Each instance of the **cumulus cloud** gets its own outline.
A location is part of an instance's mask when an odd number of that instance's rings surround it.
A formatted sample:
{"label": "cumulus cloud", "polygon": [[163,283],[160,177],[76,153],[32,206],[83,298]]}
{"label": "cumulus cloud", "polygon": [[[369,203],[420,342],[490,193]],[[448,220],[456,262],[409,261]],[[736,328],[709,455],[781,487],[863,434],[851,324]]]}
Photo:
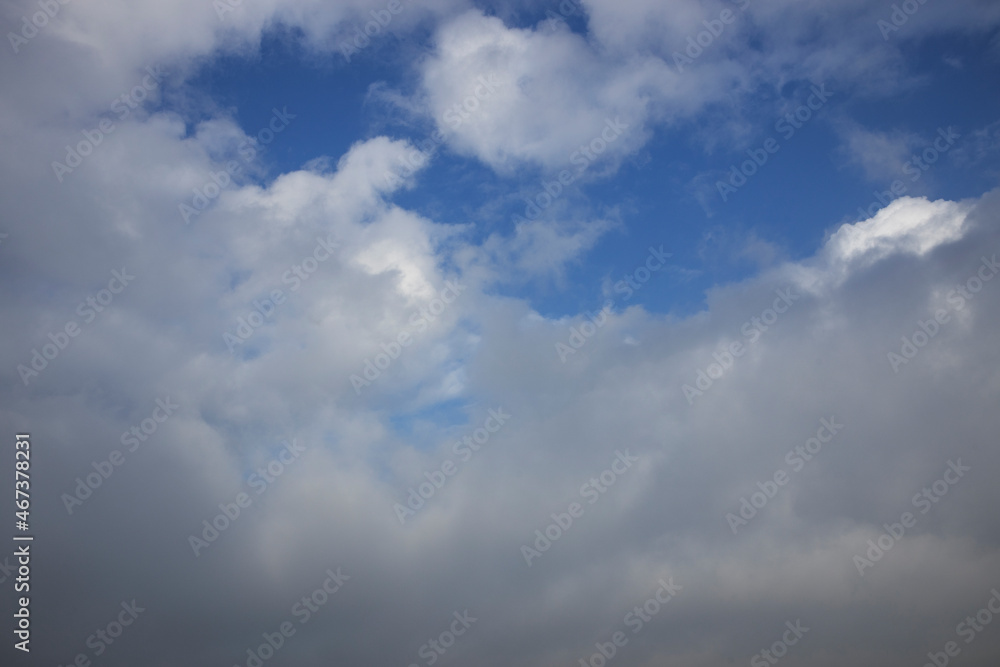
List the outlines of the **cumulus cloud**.
{"label": "cumulus cloud", "polygon": [[[268,181],[239,150],[251,137],[225,114],[198,121],[156,103],[183,86],[192,61],[223,48],[251,48],[269,21],[290,21],[319,36],[380,5],[243,4],[220,29],[209,5],[66,4],[50,29],[1,66],[24,94],[3,101],[0,193],[6,205],[0,256],[3,433],[32,433],[32,510],[37,532],[32,593],[36,661],[63,665],[95,652],[93,637],[134,600],[138,618],[102,650],[102,664],[253,664],[247,655],[291,622],[273,664],[411,664],[425,661],[430,641],[472,616],[442,660],[489,665],[577,664],[620,630],[629,634],[618,664],[700,666],[745,660],[781,637],[789,621],[810,628],[794,652],[801,664],[893,667],[918,663],[953,637],[941,631],[987,604],[1000,562],[997,429],[1000,191],[961,201],[901,198],[867,220],[833,229],[813,253],[788,261],[764,240],[752,245],[762,273],[709,290],[705,309],[686,318],[619,301],[598,312],[555,318],[500,288],[560,272],[621,223],[615,215],[528,221],[482,236],[396,202],[401,189],[424,177],[386,178],[418,150],[409,142],[378,135]],[[616,117],[630,126],[600,157],[612,164],[647,140],[657,123],[696,110],[741,75],[722,63],[716,80],[694,84],[641,47],[662,24],[679,37],[702,21],[695,3],[587,3],[593,41],[567,29],[514,28],[479,11],[445,11],[418,74],[426,103],[453,150],[505,173],[528,164],[555,173]],[[121,119],[108,106],[162,60],[177,68]],[[60,181],[51,164],[111,118],[115,127]],[[963,654],[972,666],[1000,653],[997,634],[983,633]],[[481,103],[455,128],[444,115],[471,95]],[[887,549],[883,533],[907,511],[916,519]],[[756,8],[754,18],[765,26],[792,5]],[[969,2],[969,15],[982,22],[996,15],[990,4]],[[668,604],[651,605],[664,583],[680,586]],[[946,11],[928,2],[915,29]],[[493,74],[503,79],[493,92],[475,92]],[[860,7],[824,5],[838,17]],[[242,169],[220,183],[230,160]]]}
{"label": "cumulus cloud", "polygon": [[[439,27],[433,55],[421,66],[421,81],[430,112],[457,152],[474,156],[496,169],[509,171],[526,162],[552,171],[628,154],[647,141],[651,126],[667,118],[669,114],[688,113],[723,94],[723,81],[701,79],[697,85],[681,77],[661,59],[634,53],[610,61],[578,34],[572,32],[561,22],[553,30],[509,28],[499,19],[472,10]],[[481,81],[495,76],[498,85],[487,88]]]}
{"label": "cumulus cloud", "polygon": [[[36,441],[50,443],[35,465],[47,471],[36,510],[54,530],[47,538],[54,554],[72,545],[76,554],[41,583],[40,608],[71,591],[91,600],[88,610],[68,613],[65,642],[42,651],[57,661],[83,646],[90,625],[132,596],[151,611],[114,660],[137,660],[146,644],[163,644],[173,660],[235,662],[290,614],[296,600],[323,584],[325,569],[340,566],[352,578],[282,651],[289,664],[311,664],[316,658],[382,662],[405,661],[465,608],[479,620],[453,653],[494,664],[538,664],[587,655],[668,577],[684,587],[631,651],[629,663],[660,659],[693,666],[719,656],[747,654],[808,607],[812,641],[799,650],[819,665],[861,616],[876,625],[885,608],[867,601],[913,598],[912,622],[925,628],[989,597],[977,574],[997,567],[996,523],[973,509],[998,500],[985,472],[997,466],[987,403],[996,398],[995,355],[989,333],[1000,304],[993,284],[986,283],[897,374],[886,357],[932,315],[943,293],[965,284],[997,243],[997,193],[964,204],[903,199],[868,221],[837,230],[814,260],[779,265],[757,280],[713,291],[707,311],[685,321],[651,315],[640,308],[612,309],[594,336],[562,363],[554,348],[585,320],[549,321],[519,301],[489,295],[474,284],[454,300],[359,397],[347,379],[384,348],[448,279],[435,244],[447,230],[386,203],[369,182],[407,146],[379,139],[354,147],[333,174],[292,173],[267,186],[231,190],[185,234],[208,234],[217,251],[185,256],[183,235],[161,236],[156,255],[121,249],[107,266],[135,265],[137,278],[111,310],[26,388],[8,371],[5,421],[14,429],[30,424]],[[851,560],[958,457],[974,471],[863,579]],[[71,516],[61,499],[165,394],[181,407]],[[7,325],[6,369],[22,362],[52,323],[72,316],[75,293],[46,306],[11,303],[30,328]],[[409,441],[380,415],[386,410],[416,411],[450,395],[462,400],[463,423]],[[220,337],[276,287],[288,298],[233,356]],[[735,536],[725,518],[781,468],[793,481]],[[271,458],[276,442],[293,437],[306,451],[258,497],[247,474]],[[586,510],[573,527],[528,568],[521,550],[576,499]],[[188,541],[243,490],[254,505],[196,558]],[[393,509],[449,459],[462,468],[403,526]],[[886,628],[858,664],[902,664],[921,655],[905,635]],[[281,272],[311,254],[317,237],[333,233],[341,246],[294,293]],[[823,418],[845,425],[809,466],[794,474],[784,455],[814,435]],[[493,407],[511,416],[474,457],[463,462],[454,445],[480,425]],[[639,459],[589,504],[579,489],[612,465],[619,449]],[[707,386],[697,378],[737,340],[748,348]],[[778,321],[745,328],[789,288],[793,304]],[[116,575],[96,588],[78,582],[113,564]],[[914,598],[911,576],[940,582]],[[689,401],[684,385],[703,391]],[[169,583],[185,581],[183,598]],[[450,394],[440,378],[459,382]],[[336,647],[322,641],[340,632]]]}

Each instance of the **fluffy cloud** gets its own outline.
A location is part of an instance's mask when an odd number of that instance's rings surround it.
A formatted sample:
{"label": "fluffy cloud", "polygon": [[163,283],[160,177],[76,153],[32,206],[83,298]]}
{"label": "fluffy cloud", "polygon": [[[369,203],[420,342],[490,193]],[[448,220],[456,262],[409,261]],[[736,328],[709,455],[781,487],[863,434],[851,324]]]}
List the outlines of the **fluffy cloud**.
{"label": "fluffy cloud", "polygon": [[[250,163],[202,207],[194,203],[249,137],[222,115],[194,126],[176,112],[135,108],[59,183],[50,164],[94,129],[113,98],[141,83],[147,60],[189,59],[219,47],[224,31],[180,21],[186,5],[143,13],[121,4],[65,5],[66,18],[4,69],[25,94],[4,101],[0,191],[6,204],[0,259],[3,348],[0,422],[5,433],[32,433],[33,515],[38,535],[32,594],[36,660],[67,665],[132,600],[145,609],[100,658],[104,664],[239,664],[287,619],[296,627],[273,661],[288,665],[420,663],[421,649],[467,610],[476,620],[447,652],[446,660],[491,665],[575,664],[621,629],[629,634],[618,664],[698,666],[745,660],[772,643],[798,618],[811,629],[793,654],[808,665],[910,666],[954,637],[941,631],[986,605],[1000,560],[996,507],[998,360],[995,333],[1000,317],[998,192],[961,202],[903,198],[864,221],[832,230],[814,254],[709,292],[706,310],[684,319],[618,303],[601,313],[554,319],[496,288],[512,274],[524,281],[574,261],[618,221],[525,223],[477,242],[467,226],[448,225],[395,203],[390,172],[415,149],[406,142],[377,136],[355,144],[328,170],[322,161],[263,183]],[[438,119],[491,72],[512,77],[451,135],[452,147],[503,171],[513,160],[555,170],[612,115],[634,125],[608,152],[614,162],[673,108],[694,109],[712,95],[688,95],[662,59],[637,55],[600,60],[593,44],[566,30],[517,29],[473,11],[448,17],[420,71],[429,106]],[[856,559],[908,510],[917,522],[861,575]],[[683,588],[636,633],[627,619],[669,579]],[[599,39],[625,44],[646,14],[627,2]],[[349,578],[302,622],[295,610],[339,567]],[[266,18],[289,14],[249,5],[234,44],[250,45]],[[996,633],[983,633],[962,655],[983,664],[1000,650]],[[402,526],[396,508],[426,483],[438,487]],[[18,369],[48,344],[60,348],[26,383]],[[808,460],[797,448],[808,450],[824,421],[844,426]],[[729,520],[757,492],[773,496],[742,524]],[[969,470],[938,497],[935,482],[959,459]],[[144,425],[167,398],[178,407],[152,431]],[[676,34],[698,22],[692,5],[679,5]],[[508,415],[482,444],[475,439],[492,412]],[[209,539],[211,522],[227,526],[195,555],[191,535]],[[252,501],[236,518],[219,521],[242,493]],[[566,529],[551,530],[576,501],[583,510]],[[39,75],[59,57],[70,63],[49,80]],[[925,514],[914,500],[927,487],[935,499]],[[284,439],[303,449],[281,465]],[[199,211],[187,222],[178,208],[187,201]],[[125,462],[103,475],[115,449]],[[316,17],[299,4],[303,25]],[[61,337],[71,320],[80,333]]]}
{"label": "fluffy cloud", "polygon": [[[554,22],[554,28],[509,28],[499,19],[472,10],[443,25],[437,33],[435,53],[421,65],[421,82],[429,112],[456,151],[477,157],[495,169],[509,172],[526,161],[550,170],[575,169],[583,162],[612,159],[634,151],[648,139],[650,127],[671,114],[688,113],[722,95],[726,82],[718,78],[700,79],[698,83],[685,79],[659,58],[632,53],[610,61],[578,34],[571,32],[564,23]],[[486,87],[481,81],[491,81],[493,76],[498,85]]]}
{"label": "fluffy cloud", "polygon": [[[1000,310],[995,284],[987,282],[958,309],[946,294],[969,280],[997,246],[997,192],[969,204],[902,199],[866,222],[840,228],[814,259],[781,265],[756,280],[712,291],[707,312],[681,321],[616,308],[564,365],[554,349],[586,320],[548,321],[520,301],[488,295],[481,280],[470,284],[359,396],[349,380],[435,298],[449,276],[441,243],[455,232],[386,203],[377,183],[408,146],[378,138],[354,147],[331,173],[291,172],[267,187],[231,188],[190,226],[182,225],[172,204],[133,225],[94,265],[95,288],[106,269],[135,266],[136,281],[27,388],[8,370],[5,421],[11,430],[31,429],[46,481],[40,483],[36,509],[52,554],[73,549],[73,561],[40,559],[39,609],[69,594],[89,598],[88,610],[66,614],[62,641],[39,650],[55,662],[86,650],[87,629],[133,597],[149,611],[110,656],[113,662],[139,659],[143,646],[160,645],[171,660],[237,662],[291,615],[295,601],[323,584],[326,569],[341,566],[350,579],[280,652],[287,664],[311,664],[317,657],[381,663],[413,661],[421,645],[448,628],[452,612],[468,610],[478,620],[450,654],[496,664],[540,665],[586,657],[656,591],[665,576],[684,588],[621,656],[630,665],[665,659],[687,666],[757,652],[761,637],[780,636],[785,620],[801,618],[811,632],[796,652],[821,666],[862,618],[872,626],[851,659],[860,664],[907,664],[922,654],[905,633],[879,624],[890,601],[909,600],[908,627],[931,628],[978,609],[990,593],[981,584],[998,563],[996,526],[979,508],[999,500],[986,472],[998,464],[992,442],[996,356],[990,333]],[[862,578],[852,559],[913,504],[910,500],[959,458],[973,470]],[[70,516],[62,500],[166,394],[178,411]],[[66,285],[45,303],[4,302],[29,328],[7,322],[6,368],[13,370],[84,295]],[[276,287],[288,297],[233,356],[221,337]],[[792,480],[735,536],[726,517],[781,468]],[[243,490],[253,505],[196,558],[188,541]],[[896,373],[887,358],[941,307],[954,309],[950,321]],[[393,509],[451,459],[460,469],[404,526]],[[528,567],[521,549],[576,500],[584,515]],[[306,451],[258,495],[246,476],[272,459],[282,438],[296,440]],[[331,233],[340,245],[294,292],[281,276]],[[800,472],[785,457],[815,434],[823,418],[845,425]],[[493,407],[511,416],[478,452],[464,461],[454,444],[475,431]],[[445,430],[422,424],[421,410],[448,398],[463,403],[462,420]],[[128,144],[135,160],[175,134],[152,118]],[[121,172],[106,181],[149,201],[171,199],[140,177]],[[734,341],[746,346],[707,387],[699,378]],[[794,304],[775,323],[764,313],[786,289]],[[607,484],[618,449],[639,460]],[[384,415],[402,412],[416,417],[408,437]],[[183,198],[183,179],[164,178],[155,186]],[[917,595],[912,578],[935,582]],[[689,400],[684,384],[704,392]],[[192,234],[212,241],[191,246]]]}

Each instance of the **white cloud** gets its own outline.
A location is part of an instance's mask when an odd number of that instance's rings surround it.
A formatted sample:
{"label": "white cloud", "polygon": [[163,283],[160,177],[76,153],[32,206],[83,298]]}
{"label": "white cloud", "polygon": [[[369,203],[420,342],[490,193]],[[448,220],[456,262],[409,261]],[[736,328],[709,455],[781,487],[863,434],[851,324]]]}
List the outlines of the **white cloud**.
{"label": "white cloud", "polygon": [[[227,42],[193,16],[215,18],[204,2],[142,10],[116,3],[82,3],[19,58],[0,65],[21,95],[4,98],[0,193],[6,203],[0,262],[4,369],[0,420],[4,433],[32,432],[40,483],[32,504],[48,546],[38,554],[38,607],[64,612],[37,654],[54,663],[84,648],[82,636],[124,597],[137,597],[156,619],[113,647],[119,664],[148,664],[149,646],[174,665],[237,662],[330,567],[342,565],[353,580],[284,649],[279,659],[294,667],[336,658],[347,664],[405,664],[457,609],[474,608],[483,621],[448,657],[484,665],[573,663],[670,574],[686,588],[620,664],[704,665],[755,653],[774,629],[806,607],[821,622],[801,658],[883,667],[916,664],[927,651],[913,642],[979,609],[989,592],[980,585],[1000,564],[994,507],[998,504],[997,327],[1000,322],[1000,282],[985,283],[898,374],[886,359],[999,247],[1000,192],[963,202],[901,198],[866,222],[840,227],[812,257],[776,265],[762,275],[709,291],[707,310],[685,319],[620,306],[564,365],[555,350],[585,318],[544,318],[524,300],[494,293],[508,273],[532,277],[574,261],[616,223],[594,216],[525,223],[475,244],[465,227],[449,226],[391,203],[385,173],[413,148],[381,136],[353,145],[330,171],[320,162],[265,183],[234,182],[188,226],[177,209],[245,136],[231,121],[216,117],[193,131],[173,112],[132,114],[60,185],[50,167],[149,61],[199,56]],[[688,92],[653,55],[599,59],[600,47],[566,31],[543,35],[470,12],[440,26],[438,48],[420,70],[435,115],[460,98],[482,72],[512,71],[515,81],[497,94],[498,112],[476,116],[454,134],[452,146],[503,170],[507,158],[555,169],[612,113],[635,125],[609,157],[636,148],[652,125],[713,96]],[[309,449],[202,557],[193,558],[186,539],[241,489],[252,466],[288,436]],[[958,456],[974,471],[864,578],[858,579],[850,559]],[[831,414],[847,429],[739,535],[732,535],[724,518]],[[497,405],[513,416],[408,527],[399,525],[392,508]],[[608,465],[619,447],[642,457],[530,570],[518,550]],[[182,406],[72,517],[61,500],[166,393]],[[136,280],[25,388],[16,371],[123,265]],[[359,396],[349,382],[454,278],[468,285]],[[682,390],[733,340],[749,348],[690,406]],[[669,11],[627,3],[601,38],[623,49],[651,12],[667,22]],[[221,337],[278,288],[286,298],[232,355]],[[774,289],[801,286],[802,297],[750,345],[741,327],[775,303]],[[340,245],[295,290],[284,277],[332,233]],[[251,44],[269,12],[245,2],[247,14],[236,44]],[[697,23],[691,4],[679,5],[678,27]],[[764,24],[791,8],[761,9]],[[302,4],[301,21],[327,26]],[[985,634],[976,645],[995,652],[997,639]],[[772,248],[757,245],[762,262],[774,263]],[[424,420],[411,432],[399,422]]]}
{"label": "white cloud", "polygon": [[[438,28],[435,53],[421,67],[421,82],[427,97],[428,110],[457,152],[477,157],[498,171],[510,172],[526,161],[550,170],[573,169],[578,160],[593,160],[580,152],[593,142],[605,144],[598,149],[602,159],[617,159],[641,146],[648,138],[651,126],[670,113],[690,112],[721,92],[719,84],[690,86],[660,59],[636,54],[609,62],[583,38],[563,27],[550,31],[506,27],[501,20],[471,10]],[[481,88],[480,77],[496,76],[501,82],[455,129],[446,113]],[[610,140],[606,128],[612,123],[617,135]]]}
{"label": "white cloud", "polygon": [[953,242],[962,236],[965,221],[972,204],[944,201],[929,202],[924,198],[901,197],[882,209],[872,219],[842,226],[828,241],[825,250],[831,262],[845,266],[853,264],[870,265],[896,252],[905,252],[922,256],[943,243]]}

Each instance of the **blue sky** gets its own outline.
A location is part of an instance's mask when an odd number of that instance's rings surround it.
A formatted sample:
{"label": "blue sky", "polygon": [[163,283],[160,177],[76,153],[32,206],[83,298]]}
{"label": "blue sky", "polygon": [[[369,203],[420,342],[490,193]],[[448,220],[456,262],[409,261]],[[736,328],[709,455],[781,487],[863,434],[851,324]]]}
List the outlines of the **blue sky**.
{"label": "blue sky", "polygon": [[[911,174],[867,173],[846,141],[850,129],[909,136],[907,159],[931,144],[941,128],[953,128],[969,145],[970,135],[991,125],[1000,102],[995,36],[987,33],[971,36],[941,35],[899,45],[905,59],[898,90],[882,94],[854,95],[852,82],[826,84],[832,97],[800,128],[776,123],[808,96],[812,80],[762,81],[753,90],[670,126],[654,128],[647,142],[612,173],[575,184],[572,194],[584,211],[598,214],[614,209],[618,226],[548,280],[502,288],[499,292],[525,299],[546,316],[565,316],[600,305],[600,281],[629,274],[646,253],[645,243],[666,246],[675,256],[678,271],[629,299],[655,312],[686,316],[705,308],[705,292],[714,285],[745,279],[776,260],[808,258],[839,225],[862,220],[858,208],[868,209],[899,177],[910,195],[957,199],[978,195],[995,181],[997,155],[985,155],[973,165],[946,156],[914,182]],[[371,46],[346,59],[341,52],[323,56],[303,52],[296,32],[285,27],[263,31],[259,51],[250,56],[225,56],[203,63],[191,78],[188,94],[210,98],[233,114],[234,119],[249,136],[265,125],[277,99],[299,116],[296,123],[268,150],[265,180],[318,159],[342,155],[360,138],[383,135],[420,143],[432,134],[425,119],[407,118],[378,99],[378,90],[412,90],[420,41],[376,34]],[[480,240],[491,232],[511,233],[515,215],[524,215],[523,197],[539,195],[550,174],[530,166],[515,174],[498,175],[475,160],[445,148],[421,175],[419,188],[397,194],[393,201],[447,224],[471,224],[471,238]],[[747,160],[746,150],[758,150],[769,136],[782,147],[747,185],[724,202],[716,184],[725,180],[731,166]],[[544,11],[528,11],[511,20],[510,25],[532,30],[545,20]],[[569,26],[583,38],[587,35],[578,17],[570,16]],[[721,142],[712,135],[738,131],[740,135]],[[426,48],[434,35],[418,30]]]}
{"label": "blue sky", "polygon": [[[994,667],[1000,654],[1000,579],[998,404],[1000,397],[1000,189],[1000,5],[993,0],[562,0],[557,2],[444,0],[13,1],[4,5],[0,108],[0,277],[0,433],[30,435],[32,557],[30,603],[0,595],[0,617],[31,606],[31,652],[5,641],[2,664],[489,666],[767,665],[905,667],[953,658],[966,667]],[[14,449],[0,460],[0,478],[14,480]],[[10,585],[10,563],[0,554],[0,585]]]}

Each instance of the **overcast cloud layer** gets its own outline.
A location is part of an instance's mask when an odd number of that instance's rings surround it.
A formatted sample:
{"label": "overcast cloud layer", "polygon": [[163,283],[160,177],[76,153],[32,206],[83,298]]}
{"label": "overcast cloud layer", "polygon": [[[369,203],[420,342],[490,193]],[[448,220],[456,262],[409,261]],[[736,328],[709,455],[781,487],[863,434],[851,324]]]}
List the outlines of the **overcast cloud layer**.
{"label": "overcast cloud layer", "polygon": [[[996,41],[1000,4],[985,0],[928,0],[891,31],[893,6],[865,0],[605,1],[488,5],[455,1],[53,2],[42,28],[19,32],[45,2],[9,2],[0,14],[7,37],[0,63],[0,198],[0,331],[0,431],[5,512],[13,496],[15,433],[31,433],[31,652],[14,649],[15,546],[3,551],[3,664],[93,665],[254,665],[714,666],[919,667],[938,655],[965,667],[992,667],[1000,656],[1000,448],[1000,277],[1000,191],[993,185],[965,198],[935,197],[931,178],[851,219],[830,211],[806,254],[734,230],[741,254],[758,260],[752,274],[708,286],[695,313],[645,306],[617,276],[626,271],[649,293],[693,275],[670,228],[630,228],[630,208],[593,205],[580,188],[611,183],[632,160],[683,161],[663,138],[686,132],[705,155],[736,145],[736,164],[761,147],[774,118],[814,102],[820,84],[842,98],[901,99],[923,84],[911,61],[940,38]],[[339,155],[322,147],[296,169],[269,172],[265,150],[317,114],[276,100],[264,126],[242,127],[236,110],[192,83],[205,64],[221,58],[253,59],[275,30],[297,45],[302,62],[329,61],[344,69],[394,43],[408,57],[378,61],[404,74],[392,83],[371,80],[367,112],[379,117]],[[829,112],[839,147],[820,158],[882,192],[927,145],[976,170],[1000,145],[995,125],[942,133],[873,129],[871,117]],[[429,171],[448,159],[482,181],[445,184],[516,208],[510,225],[454,216],[412,203],[430,184]],[[534,302],[532,289],[550,295],[601,243],[625,234],[632,263],[591,274],[590,307],[556,315]],[[742,202],[718,199],[726,169],[684,178],[707,212]],[[374,15],[393,18],[346,63],[345,47]],[[709,21],[721,31],[696,57],[678,58]],[[701,135],[682,129],[701,118],[714,119]],[[417,129],[420,140],[395,134],[392,123]]]}

